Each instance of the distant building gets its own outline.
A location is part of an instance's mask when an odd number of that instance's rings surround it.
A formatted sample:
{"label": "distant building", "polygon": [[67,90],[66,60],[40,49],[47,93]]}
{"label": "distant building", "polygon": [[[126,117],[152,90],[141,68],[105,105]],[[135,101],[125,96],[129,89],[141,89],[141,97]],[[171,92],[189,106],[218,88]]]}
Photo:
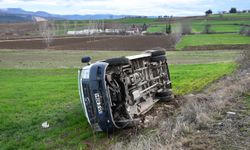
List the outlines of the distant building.
{"label": "distant building", "polygon": [[103,30],[101,29],[83,29],[85,30],[73,31],[68,31],[67,34],[70,35],[90,35],[104,33],[119,33],[123,31],[120,29],[107,29]]}

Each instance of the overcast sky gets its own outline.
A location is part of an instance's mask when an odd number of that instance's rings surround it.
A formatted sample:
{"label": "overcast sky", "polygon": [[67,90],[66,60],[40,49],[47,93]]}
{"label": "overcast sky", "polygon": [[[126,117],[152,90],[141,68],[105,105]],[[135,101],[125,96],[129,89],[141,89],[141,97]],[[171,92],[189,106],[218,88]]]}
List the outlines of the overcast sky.
{"label": "overcast sky", "polygon": [[133,15],[143,15],[150,16],[167,15],[182,16],[199,15],[203,15],[205,10],[211,9],[215,12],[226,10],[227,12],[231,7],[235,7],[241,10],[246,9],[250,9],[250,0],[0,0],[0,8],[22,8],[26,10],[33,11],[46,11],[50,13],[63,14],[83,14],[81,15],[90,14],[98,14]]}

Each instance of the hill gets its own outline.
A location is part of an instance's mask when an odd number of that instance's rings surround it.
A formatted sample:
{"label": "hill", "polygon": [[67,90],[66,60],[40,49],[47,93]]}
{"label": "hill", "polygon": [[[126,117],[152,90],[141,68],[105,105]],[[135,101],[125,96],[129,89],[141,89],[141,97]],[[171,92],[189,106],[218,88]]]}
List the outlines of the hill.
{"label": "hill", "polygon": [[[15,22],[13,23],[21,22],[32,21],[32,18],[35,17],[41,17],[45,18],[49,20],[89,20],[110,19],[119,19],[125,17],[129,15],[121,15],[103,14],[99,14],[89,15],[91,14],[81,15],[76,14],[70,15],[65,15],[53,14],[43,11],[35,11],[37,12],[27,11],[20,8],[3,8],[5,9],[0,9],[0,23],[6,23]],[[151,18],[153,17],[155,16],[151,16]]]}

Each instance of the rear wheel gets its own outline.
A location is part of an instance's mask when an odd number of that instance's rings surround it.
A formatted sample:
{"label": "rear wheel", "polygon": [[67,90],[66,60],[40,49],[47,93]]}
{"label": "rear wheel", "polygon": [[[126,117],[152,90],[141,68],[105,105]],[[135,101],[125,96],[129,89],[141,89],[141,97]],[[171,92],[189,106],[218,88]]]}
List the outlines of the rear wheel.
{"label": "rear wheel", "polygon": [[146,53],[151,53],[151,55],[152,57],[161,55],[165,55],[167,53],[163,50],[147,50]]}
{"label": "rear wheel", "polygon": [[166,56],[164,55],[158,55],[160,56],[155,56],[150,58],[150,61],[153,62],[165,61],[166,60]]}
{"label": "rear wheel", "polygon": [[108,65],[128,65],[129,63],[129,59],[125,57],[120,57],[118,58],[114,58],[108,59],[103,62],[106,62],[110,64]]}

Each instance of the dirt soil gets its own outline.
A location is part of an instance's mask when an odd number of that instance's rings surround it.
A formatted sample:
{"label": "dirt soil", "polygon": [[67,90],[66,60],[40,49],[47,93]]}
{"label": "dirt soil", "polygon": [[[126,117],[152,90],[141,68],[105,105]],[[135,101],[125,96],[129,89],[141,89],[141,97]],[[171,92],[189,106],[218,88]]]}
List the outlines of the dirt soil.
{"label": "dirt soil", "polygon": [[28,39],[8,40],[4,40],[0,41],[0,49],[44,49],[67,50],[142,50],[149,49],[157,47],[161,47],[167,49],[173,48],[174,46],[171,41],[171,37],[167,36],[148,35],[150,36],[99,36],[77,37],[73,37],[55,38],[52,42],[49,48],[48,48],[43,40],[38,38],[34,39]]}
{"label": "dirt soil", "polygon": [[246,62],[243,58],[244,67],[238,70],[231,75],[223,77],[218,81],[210,85],[201,92],[199,93],[191,94],[175,98],[171,103],[160,103],[156,106],[145,117],[145,121],[140,126],[133,129],[129,129],[111,137],[115,142],[111,145],[110,149],[118,150],[119,149],[137,149],[141,150],[148,149],[223,149],[250,149],[250,128],[249,105],[244,103],[244,99],[248,98],[248,102],[249,104],[250,82],[250,61],[248,56]]}
{"label": "dirt soil", "polygon": [[28,23],[0,23],[0,39],[12,39],[24,37],[29,37],[34,36],[34,33],[38,34],[38,25],[34,23],[26,22]]}

